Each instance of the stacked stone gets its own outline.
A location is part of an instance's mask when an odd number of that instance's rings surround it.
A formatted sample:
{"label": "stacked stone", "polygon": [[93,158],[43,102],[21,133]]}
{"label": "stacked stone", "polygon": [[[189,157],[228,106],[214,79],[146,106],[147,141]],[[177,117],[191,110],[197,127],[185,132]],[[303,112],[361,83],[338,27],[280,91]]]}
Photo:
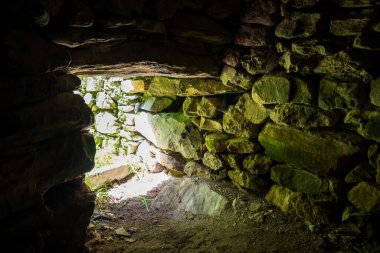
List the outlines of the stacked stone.
{"label": "stacked stone", "polygon": [[135,154],[138,146],[144,139],[135,129],[135,114],[140,106],[144,93],[147,89],[149,81],[148,79],[135,79],[137,80],[126,79],[122,77],[89,76],[87,77],[81,77],[82,85],[79,90],[86,103],[91,109],[95,116],[95,123],[91,130],[94,136],[98,152],[95,157],[95,161],[96,167],[99,167],[115,163],[114,157],[121,157]]}
{"label": "stacked stone", "polygon": [[0,52],[3,57],[0,84],[0,101],[2,112],[0,143],[0,185],[0,234],[3,252],[81,252],[86,238],[86,231],[94,206],[94,196],[82,181],[84,173],[92,169],[95,150],[93,137],[83,130],[93,123],[93,116],[81,97],[72,92],[80,86],[80,81],[76,76],[66,73],[71,58],[65,49],[29,32],[13,28],[2,30]]}
{"label": "stacked stone", "polygon": [[[235,46],[226,52],[221,78],[224,84],[242,88],[246,91],[234,106],[230,106],[223,118],[223,131],[240,138],[250,138],[250,148],[257,140],[265,154],[256,151],[244,158],[234,170],[228,172],[231,180],[237,182],[234,175],[247,174],[251,177],[256,174],[255,169],[261,168],[261,164],[247,165],[252,161],[259,160],[254,156],[261,156],[265,161],[265,170],[274,184],[266,195],[266,199],[279,206],[282,210],[291,212],[314,224],[336,224],[342,222],[351,226],[369,236],[373,233],[374,220],[378,219],[380,207],[379,164],[380,118],[379,101],[379,71],[375,63],[379,49],[378,10],[379,3],[375,1],[354,1],[344,0],[328,2],[315,0],[305,1],[292,0],[281,3],[277,1],[247,0],[241,14],[241,27],[235,35]],[[206,137],[206,145],[211,142],[217,150],[224,151],[225,146],[219,143],[230,142],[227,134]],[[243,142],[247,148],[248,139]]]}

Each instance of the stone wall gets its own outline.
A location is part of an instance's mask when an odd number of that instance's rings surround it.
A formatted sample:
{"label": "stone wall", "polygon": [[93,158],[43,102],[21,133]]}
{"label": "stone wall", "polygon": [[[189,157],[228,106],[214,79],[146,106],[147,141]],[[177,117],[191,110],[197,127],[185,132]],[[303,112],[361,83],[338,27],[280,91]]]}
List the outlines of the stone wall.
{"label": "stone wall", "polygon": [[[4,2],[4,13],[8,14],[1,25],[0,51],[4,64],[0,81],[3,115],[0,142],[2,183],[0,189],[0,237],[12,246],[12,252],[78,252],[83,246],[86,226],[93,208],[93,197],[82,183],[82,175],[93,167],[94,141],[84,130],[93,122],[92,114],[81,98],[71,92],[79,86],[79,80],[70,74],[148,77],[149,83],[135,120],[135,130],[146,139],[138,146],[144,145],[155,158],[152,162],[159,171],[164,165],[174,175],[187,174],[217,180],[227,177],[239,187],[265,194],[266,199],[314,224],[346,224],[346,230],[366,236],[374,235],[380,207],[379,150],[380,134],[379,69],[376,64],[379,54],[379,3],[375,0],[302,0],[266,0],[218,1],[190,0],[174,1],[114,0],[62,1],[38,0]],[[97,93],[105,97],[103,117],[115,104],[107,105],[107,94]],[[116,100],[117,110],[130,108]]]}

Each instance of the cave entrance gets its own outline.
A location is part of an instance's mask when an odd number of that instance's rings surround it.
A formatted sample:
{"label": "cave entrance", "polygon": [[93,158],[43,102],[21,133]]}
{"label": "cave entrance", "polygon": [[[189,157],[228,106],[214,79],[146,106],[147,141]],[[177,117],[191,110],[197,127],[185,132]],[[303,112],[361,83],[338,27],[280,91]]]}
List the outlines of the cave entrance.
{"label": "cave entrance", "polygon": [[160,105],[154,102],[146,93],[151,78],[130,78],[103,76],[80,76],[82,83],[79,93],[93,112],[95,120],[89,131],[94,137],[97,152],[95,156],[94,167],[90,172],[86,174],[85,181],[89,188],[95,192],[97,196],[96,202],[99,209],[109,204],[126,205],[131,198],[137,198],[148,208],[147,197],[148,193],[170,178],[170,171],[158,162],[159,150],[143,136],[150,130],[151,126],[142,126],[137,130],[135,124],[136,115],[141,110],[153,112],[163,111],[172,104],[172,99],[164,97]]}

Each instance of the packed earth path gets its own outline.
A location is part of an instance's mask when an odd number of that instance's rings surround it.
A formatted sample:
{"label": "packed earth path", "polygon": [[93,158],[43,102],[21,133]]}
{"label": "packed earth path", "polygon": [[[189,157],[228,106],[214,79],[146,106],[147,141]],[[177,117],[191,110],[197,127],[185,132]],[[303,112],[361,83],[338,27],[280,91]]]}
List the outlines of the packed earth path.
{"label": "packed earth path", "polygon": [[[231,253],[290,252],[379,252],[374,244],[362,241],[352,241],[341,244],[337,241],[347,239],[336,231],[331,230],[326,232],[323,228],[305,224],[294,216],[283,212],[259,196],[239,190],[229,183],[225,182],[213,182],[198,178],[171,178],[143,196],[135,197],[119,203],[109,203],[96,209],[89,226],[87,245],[92,253],[115,253],[130,252],[142,253],[154,252],[161,253],[191,252],[218,253],[227,252]],[[193,201],[188,197],[196,194],[201,201]]]}

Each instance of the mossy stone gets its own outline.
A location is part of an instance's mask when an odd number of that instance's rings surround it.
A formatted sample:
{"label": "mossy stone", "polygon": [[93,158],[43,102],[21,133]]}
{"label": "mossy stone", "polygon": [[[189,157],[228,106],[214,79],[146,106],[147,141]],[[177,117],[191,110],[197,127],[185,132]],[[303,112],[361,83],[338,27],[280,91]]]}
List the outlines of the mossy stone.
{"label": "mossy stone", "polygon": [[227,150],[227,142],[230,138],[231,140],[231,135],[223,133],[212,133],[205,136],[205,143],[207,150],[213,153],[223,152]]}
{"label": "mossy stone", "polygon": [[260,104],[274,104],[285,103],[289,101],[290,93],[290,89],[291,83],[288,77],[280,75],[276,75],[270,74],[272,75],[266,75],[261,78],[255,82],[252,88],[252,97],[254,101]]}
{"label": "mossy stone", "polygon": [[243,168],[247,170],[253,174],[259,174],[263,175],[268,173],[273,163],[273,160],[269,157],[265,155],[261,154],[252,154],[243,159]]}

